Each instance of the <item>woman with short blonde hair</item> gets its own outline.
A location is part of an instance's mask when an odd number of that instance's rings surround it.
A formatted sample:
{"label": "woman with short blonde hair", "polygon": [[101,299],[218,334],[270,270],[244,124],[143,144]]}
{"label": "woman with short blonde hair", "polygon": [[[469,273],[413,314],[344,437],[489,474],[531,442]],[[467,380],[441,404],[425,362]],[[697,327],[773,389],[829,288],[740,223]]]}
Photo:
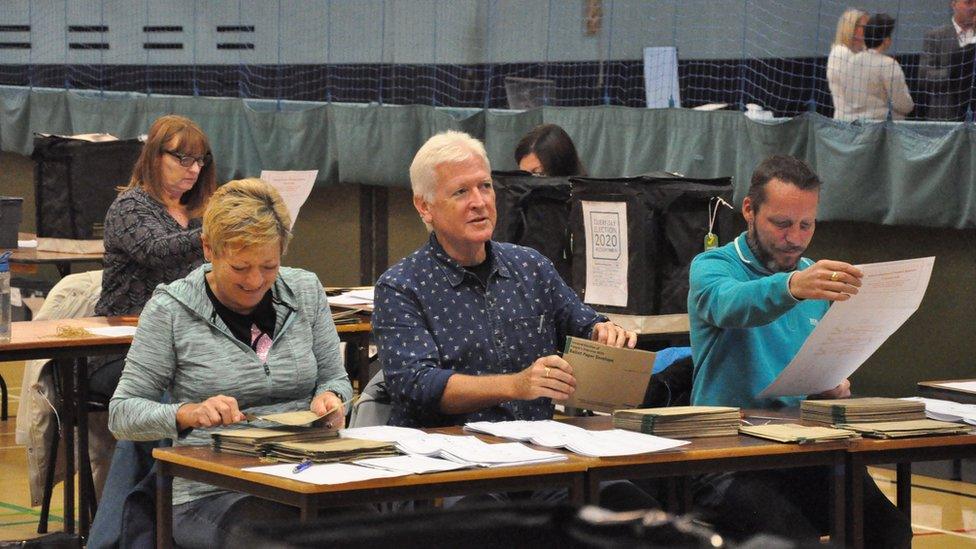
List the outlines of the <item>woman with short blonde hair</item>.
{"label": "woman with short blonde hair", "polygon": [[213,202],[206,212],[203,219],[203,237],[218,255],[222,255],[226,248],[234,249],[272,242],[279,242],[281,255],[285,254],[292,236],[290,215],[279,193],[261,179],[250,178],[232,182],[219,188],[212,198]]}
{"label": "woman with short blonde hair", "polygon": [[[344,427],[345,404],[353,393],[339,353],[339,341],[323,288],[315,274],[279,265],[290,238],[290,217],[277,191],[258,178],[228,182],[213,194],[203,218],[203,250],[208,261],[184,278],[159,287],[145,308],[109,409],[109,428],[118,439],[143,441],[171,438],[175,445],[209,446],[214,430],[269,426],[261,422],[245,424],[246,415],[262,416],[274,413],[310,410],[321,417],[326,430]],[[173,479],[174,542],[183,547],[251,546],[247,529],[255,520],[297,520],[297,508],[183,479]],[[171,403],[160,402],[165,391],[171,395]]]}

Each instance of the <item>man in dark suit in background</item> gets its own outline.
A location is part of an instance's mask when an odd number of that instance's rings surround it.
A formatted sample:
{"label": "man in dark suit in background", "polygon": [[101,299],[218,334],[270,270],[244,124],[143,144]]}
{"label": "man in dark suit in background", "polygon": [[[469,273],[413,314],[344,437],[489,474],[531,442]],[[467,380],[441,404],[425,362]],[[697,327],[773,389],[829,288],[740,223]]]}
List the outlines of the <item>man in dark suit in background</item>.
{"label": "man in dark suit in background", "polygon": [[[950,24],[930,30],[925,37],[920,70],[920,76],[924,83],[928,94],[928,106],[925,118],[932,120],[962,120],[966,112],[971,96],[973,78],[972,71],[973,54],[976,49],[976,9],[976,0],[950,0],[953,13]],[[963,70],[963,59],[969,60],[965,65],[971,70]]]}

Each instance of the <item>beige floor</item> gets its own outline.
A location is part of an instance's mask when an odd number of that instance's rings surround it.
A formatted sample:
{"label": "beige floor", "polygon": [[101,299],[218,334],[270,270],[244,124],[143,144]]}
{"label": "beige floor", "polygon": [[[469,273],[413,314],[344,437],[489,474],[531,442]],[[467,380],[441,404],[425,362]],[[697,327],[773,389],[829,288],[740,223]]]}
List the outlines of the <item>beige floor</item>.
{"label": "beige floor", "polygon": [[[949,481],[918,475],[913,475],[913,525],[915,533],[913,548],[976,547],[976,484]],[[12,540],[36,537],[36,527],[39,508],[30,508],[26,476],[26,453],[24,448],[14,443],[14,417],[6,422],[0,422],[0,540]],[[0,373],[7,382],[11,395],[11,413],[15,413],[20,392],[20,375],[23,363],[0,363]],[[890,498],[894,498],[894,471],[872,468],[871,473],[882,489]],[[56,489],[52,504],[51,531],[61,529],[63,508],[60,490]]]}

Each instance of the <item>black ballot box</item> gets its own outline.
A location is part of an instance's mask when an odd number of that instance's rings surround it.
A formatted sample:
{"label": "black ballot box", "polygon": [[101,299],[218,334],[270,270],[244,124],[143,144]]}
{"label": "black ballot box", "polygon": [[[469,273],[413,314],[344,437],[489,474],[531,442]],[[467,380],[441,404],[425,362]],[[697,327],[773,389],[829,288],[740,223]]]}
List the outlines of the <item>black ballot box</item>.
{"label": "black ballot box", "polygon": [[691,260],[705,249],[705,239],[710,227],[718,245],[727,243],[734,237],[733,210],[717,201],[731,204],[733,191],[732,178],[691,178],[665,172],[657,172],[633,177],[616,178],[571,177],[572,189],[570,224],[572,251],[572,286],[585,301],[601,312],[636,315],[655,315],[687,312],[688,274]]}
{"label": "black ballot box", "polygon": [[102,237],[101,230],[106,212],[118,193],[117,187],[129,181],[135,163],[142,149],[143,143],[136,139],[101,142],[92,142],[55,136],[35,136],[32,156],[35,163],[36,231],[39,237],[79,239],[97,239]]}
{"label": "black ballot box", "polygon": [[568,178],[536,176],[524,171],[492,171],[492,177],[495,189],[497,218],[493,239],[497,241],[514,243],[535,249],[550,260],[559,274],[567,284],[571,284],[572,269],[569,247],[569,225],[571,186]]}

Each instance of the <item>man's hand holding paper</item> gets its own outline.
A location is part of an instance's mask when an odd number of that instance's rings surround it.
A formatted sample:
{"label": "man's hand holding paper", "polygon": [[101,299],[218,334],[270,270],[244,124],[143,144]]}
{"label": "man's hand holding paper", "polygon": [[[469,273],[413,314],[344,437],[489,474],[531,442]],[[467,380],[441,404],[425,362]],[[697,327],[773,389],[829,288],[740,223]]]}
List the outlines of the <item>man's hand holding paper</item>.
{"label": "man's hand holding paper", "polygon": [[792,296],[797,299],[820,299],[832,301],[845,301],[858,293],[858,289],[862,284],[863,273],[859,268],[844,262],[828,260],[820,260],[805,269],[794,272],[789,279],[789,290]]}
{"label": "man's hand holding paper", "polygon": [[863,274],[859,291],[856,299],[839,300],[832,305],[785,370],[758,395],[762,398],[776,396],[809,394],[828,392],[835,398],[844,392],[843,381],[855,371],[918,309],[928,284],[934,264],[934,257],[862,265],[858,268]]}

